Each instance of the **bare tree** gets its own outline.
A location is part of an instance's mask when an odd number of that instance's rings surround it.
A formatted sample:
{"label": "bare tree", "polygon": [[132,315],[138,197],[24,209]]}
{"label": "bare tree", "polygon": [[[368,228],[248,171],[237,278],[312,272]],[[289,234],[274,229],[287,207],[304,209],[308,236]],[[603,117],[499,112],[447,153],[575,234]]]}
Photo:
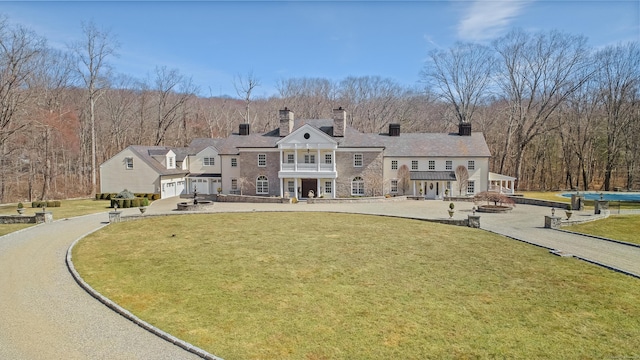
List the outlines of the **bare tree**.
{"label": "bare tree", "polygon": [[402,192],[404,196],[409,189],[410,187],[410,171],[407,165],[401,165],[398,169],[397,173],[398,181],[398,186],[402,191]]}
{"label": "bare tree", "polygon": [[10,139],[28,125],[22,115],[26,115],[26,107],[31,98],[31,94],[28,90],[33,84],[33,77],[40,58],[45,49],[45,41],[26,28],[20,26],[10,27],[6,18],[0,18],[0,201],[5,201],[7,178],[12,167],[8,156],[17,149],[8,145]]}
{"label": "bare tree", "polygon": [[159,145],[164,143],[165,137],[170,127],[178,121],[181,117],[183,109],[188,99],[195,94],[196,88],[191,79],[184,76],[176,69],[169,70],[164,66],[155,68],[156,76],[154,80],[154,87],[156,98],[156,124],[154,145]]}
{"label": "bare tree", "polygon": [[453,107],[458,123],[470,123],[478,105],[487,94],[495,63],[495,58],[488,47],[472,43],[456,43],[453,47],[447,50],[434,50],[429,53],[429,57],[421,74],[422,78],[427,84],[436,89],[436,93]]}
{"label": "bare tree", "polygon": [[460,196],[462,195],[462,191],[467,189],[469,179],[469,175],[468,171],[466,167],[462,165],[460,165],[456,168],[455,173],[455,175],[458,186]]}
{"label": "bare tree", "polygon": [[92,22],[87,23],[82,22],[81,26],[84,38],[83,40],[70,45],[71,50],[77,59],[76,68],[81,80],[87,91],[91,149],[91,177],[92,195],[95,194],[97,188],[96,163],[96,151],[97,147],[96,130],[96,103],[99,98],[108,85],[108,74],[110,70],[107,59],[112,56],[117,56],[116,51],[118,44],[113,36],[108,30],[100,29]]}
{"label": "bare tree", "polygon": [[604,181],[604,190],[610,190],[612,173],[624,149],[624,135],[629,132],[631,121],[637,117],[638,92],[640,88],[640,47],[637,41],[623,45],[610,46],[596,53],[596,64],[600,98],[600,102],[603,108],[606,120],[606,159]]}
{"label": "bare tree", "polygon": [[[588,55],[585,38],[554,31],[546,33],[542,32],[531,35],[521,30],[513,30],[505,36],[495,41],[493,45],[499,55],[501,66],[498,78],[505,98],[509,105],[508,133],[505,140],[504,155],[511,150],[511,140],[515,141],[515,177],[520,179],[522,171],[522,161],[526,150],[531,141],[541,135],[559,128],[548,121],[551,116],[564,101],[586,81],[582,69],[587,65]],[[500,169],[501,173],[505,165],[503,161]]]}
{"label": "bare tree", "polygon": [[238,75],[234,78],[233,84],[235,89],[238,96],[244,100],[245,104],[245,110],[244,119],[245,123],[251,124],[250,111],[250,105],[252,100],[251,96],[255,88],[261,85],[260,79],[255,76],[251,70],[245,77]]}

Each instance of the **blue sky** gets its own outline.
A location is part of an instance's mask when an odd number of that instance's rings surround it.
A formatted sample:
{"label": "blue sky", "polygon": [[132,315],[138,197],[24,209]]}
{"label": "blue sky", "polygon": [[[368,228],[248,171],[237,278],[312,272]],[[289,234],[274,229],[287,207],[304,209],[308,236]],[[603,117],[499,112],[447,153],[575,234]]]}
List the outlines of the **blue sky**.
{"label": "blue sky", "polygon": [[597,48],[621,42],[640,40],[640,0],[584,0],[580,1],[550,0],[497,1],[469,0],[423,1],[65,1],[42,1],[0,2],[0,13],[8,16],[10,21],[27,26],[47,38],[51,46],[64,48],[64,45],[81,39],[80,22],[92,20],[98,27],[109,29],[119,42],[119,57],[110,61],[116,71],[140,78],[148,77],[157,65],[179,69],[182,74],[191,76],[200,89],[200,95],[236,95],[233,85],[234,77],[252,72],[263,84],[255,90],[258,96],[274,95],[278,80],[295,77],[320,77],[338,81],[348,76],[379,76],[393,79],[406,86],[418,85],[419,76],[429,49],[450,47],[455,41],[470,41],[487,43],[515,27],[533,31],[554,29],[587,36],[590,44]]}

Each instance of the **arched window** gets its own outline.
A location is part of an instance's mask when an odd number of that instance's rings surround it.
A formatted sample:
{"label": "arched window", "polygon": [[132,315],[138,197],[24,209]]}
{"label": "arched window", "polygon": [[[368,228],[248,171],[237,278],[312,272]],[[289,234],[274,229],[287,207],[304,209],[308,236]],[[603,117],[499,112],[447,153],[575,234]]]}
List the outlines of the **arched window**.
{"label": "arched window", "polygon": [[268,180],[266,176],[259,176],[256,181],[256,193],[259,194],[268,194],[269,192],[269,184]]}
{"label": "arched window", "polygon": [[358,196],[362,196],[365,194],[364,189],[364,181],[362,177],[358,176],[352,180],[351,187],[351,195]]}

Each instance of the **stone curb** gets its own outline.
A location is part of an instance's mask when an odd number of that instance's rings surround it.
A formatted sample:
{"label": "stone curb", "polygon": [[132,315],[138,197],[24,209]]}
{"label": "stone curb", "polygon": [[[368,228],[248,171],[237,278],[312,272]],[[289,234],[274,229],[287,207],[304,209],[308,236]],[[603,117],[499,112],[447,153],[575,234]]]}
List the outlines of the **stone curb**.
{"label": "stone curb", "polygon": [[574,235],[576,235],[588,237],[600,240],[607,241],[624,245],[640,248],[640,244],[633,243],[617,240],[604,237],[576,232],[571,231],[562,229],[553,229],[555,230],[565,232]]}
{"label": "stone curb", "polygon": [[93,297],[120,315],[153,334],[179,347],[204,359],[211,360],[224,360],[215,356],[189,343],[179,339],[157,328],[135,316],[135,315],[121,307],[92,288],[89,284],[84,281],[74,267],[72,257],[72,250],[79,241],[90,234],[103,228],[109,224],[107,222],[99,227],[81,236],[73,242],[67,251],[66,258],[66,264],[68,269],[76,282]]}

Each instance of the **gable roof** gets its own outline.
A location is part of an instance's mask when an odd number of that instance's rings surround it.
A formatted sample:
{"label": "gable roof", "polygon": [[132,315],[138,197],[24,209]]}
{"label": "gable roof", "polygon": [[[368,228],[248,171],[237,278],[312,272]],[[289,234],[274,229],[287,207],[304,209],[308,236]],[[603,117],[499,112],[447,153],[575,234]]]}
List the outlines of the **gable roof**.
{"label": "gable roof", "polygon": [[153,158],[153,156],[166,155],[171,149],[173,152],[173,148],[162,146],[150,146],[132,145],[127,147],[134,153],[142,160],[160,175],[179,175],[188,173],[188,171],[176,168],[177,169],[168,169],[160,162]]}

